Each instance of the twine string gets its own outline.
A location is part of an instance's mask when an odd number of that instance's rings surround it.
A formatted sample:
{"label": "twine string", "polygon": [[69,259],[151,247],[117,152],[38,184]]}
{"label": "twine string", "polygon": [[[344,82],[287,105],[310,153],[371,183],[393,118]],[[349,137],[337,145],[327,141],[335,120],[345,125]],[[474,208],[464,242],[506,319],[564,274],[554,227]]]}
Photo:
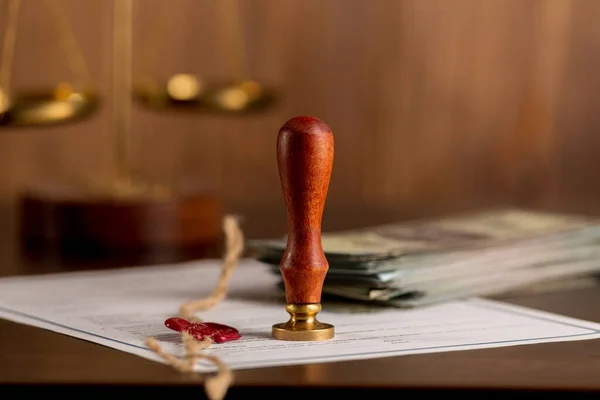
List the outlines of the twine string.
{"label": "twine string", "polygon": [[[207,377],[204,386],[207,397],[211,400],[223,400],[233,380],[233,374],[229,367],[217,356],[210,354],[202,353],[202,350],[208,349],[212,344],[212,339],[208,337],[201,341],[196,340],[192,335],[186,332],[182,332],[182,340],[185,351],[183,357],[179,358],[168,353],[162,349],[158,340],[152,337],[146,338],[146,346],[167,361],[167,363],[177,370],[183,373],[192,373],[198,361],[204,359],[214,364],[217,368],[217,373],[213,376]],[[182,305],[179,310],[180,316],[192,322],[202,322],[196,315],[197,312],[207,310],[215,306],[226,298],[229,283],[243,250],[244,238],[237,219],[232,216],[226,216],[223,221],[223,228],[225,236],[226,246],[219,280],[213,292],[206,298],[190,301]]]}

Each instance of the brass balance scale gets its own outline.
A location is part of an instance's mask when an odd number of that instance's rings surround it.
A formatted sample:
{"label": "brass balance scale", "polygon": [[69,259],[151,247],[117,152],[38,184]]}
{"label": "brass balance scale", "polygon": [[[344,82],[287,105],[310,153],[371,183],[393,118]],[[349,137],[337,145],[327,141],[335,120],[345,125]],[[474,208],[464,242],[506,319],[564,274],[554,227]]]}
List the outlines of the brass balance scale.
{"label": "brass balance scale", "polygon": [[[221,0],[221,26],[232,45],[226,47],[233,49],[231,71],[236,75],[226,82],[204,82],[196,75],[177,73],[163,83],[145,74],[134,85],[132,77],[132,50],[133,0],[113,0],[113,124],[118,175],[108,184],[64,185],[41,185],[28,187],[19,198],[20,230],[27,253],[39,256],[48,248],[55,254],[82,256],[144,254],[153,251],[149,257],[162,262],[158,253],[165,252],[170,256],[191,251],[192,257],[214,248],[221,239],[222,208],[218,193],[183,192],[133,176],[129,166],[129,153],[131,145],[131,107],[134,100],[152,112],[181,112],[205,114],[237,115],[268,110],[276,100],[274,92],[263,85],[248,78],[243,74],[243,39],[239,29],[239,15],[235,0]],[[11,74],[18,29],[17,20],[23,0],[4,0],[5,28],[0,64],[0,130],[22,127],[39,128],[82,121],[92,116],[98,110],[101,98],[99,91],[93,83],[84,59],[78,48],[60,0],[43,0],[57,28],[72,74],[77,78],[71,83],[60,83],[56,87],[25,93],[11,93]]]}

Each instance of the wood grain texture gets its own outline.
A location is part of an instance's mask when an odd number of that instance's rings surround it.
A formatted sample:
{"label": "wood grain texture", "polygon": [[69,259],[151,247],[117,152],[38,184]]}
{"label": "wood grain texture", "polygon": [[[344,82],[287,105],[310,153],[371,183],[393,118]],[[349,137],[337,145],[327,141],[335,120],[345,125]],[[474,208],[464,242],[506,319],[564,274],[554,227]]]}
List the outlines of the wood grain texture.
{"label": "wood grain texture", "polygon": [[[130,198],[125,201],[99,195],[94,196],[77,188],[66,188],[47,186],[37,188],[24,193],[19,204],[20,224],[20,232],[25,244],[52,246],[65,252],[96,258],[120,252],[131,253],[137,250],[142,253],[156,249],[171,249],[175,252],[179,249],[209,247],[214,247],[222,241],[222,214],[219,199],[207,193],[184,193],[177,196]],[[40,249],[33,246],[35,252],[40,254]]]}
{"label": "wood grain texture", "polygon": [[[132,167],[138,174],[161,183],[182,183],[219,189],[227,211],[242,214],[249,220],[272,219],[274,225],[252,224],[248,237],[282,235],[286,223],[271,134],[294,115],[318,115],[336,131],[336,160],[323,221],[323,230],[358,226],[362,210],[401,217],[448,212],[456,209],[511,204],[569,211],[580,207],[578,198],[592,205],[600,201],[600,190],[595,177],[600,157],[598,99],[600,84],[598,47],[600,27],[592,18],[600,11],[600,3],[583,0],[546,1],[494,0],[286,0],[239,1],[248,76],[281,89],[283,100],[267,113],[237,118],[150,111],[134,103],[132,123]],[[42,130],[3,130],[0,135],[0,200],[8,215],[0,217],[0,230],[14,232],[11,214],[22,188],[41,181],[110,180],[114,173],[114,132],[111,124],[112,2],[101,0],[62,0],[77,40],[105,102],[98,115],[79,124]],[[161,80],[177,72],[197,73],[205,80],[228,78],[230,71],[218,5],[214,0],[140,0],[134,2],[134,80],[146,73]],[[35,0],[23,1],[15,59],[14,90],[43,86],[72,78],[48,14],[41,12]]]}
{"label": "wood grain texture", "polygon": [[322,218],[333,167],[334,153],[334,140],[332,131],[326,123],[315,117],[300,116],[290,119],[280,128],[277,138],[277,162],[287,213],[288,227],[287,246],[280,264],[280,268],[285,285],[287,302],[294,304],[320,303],[323,283],[328,269],[328,263],[323,251],[321,240],[321,232]]}

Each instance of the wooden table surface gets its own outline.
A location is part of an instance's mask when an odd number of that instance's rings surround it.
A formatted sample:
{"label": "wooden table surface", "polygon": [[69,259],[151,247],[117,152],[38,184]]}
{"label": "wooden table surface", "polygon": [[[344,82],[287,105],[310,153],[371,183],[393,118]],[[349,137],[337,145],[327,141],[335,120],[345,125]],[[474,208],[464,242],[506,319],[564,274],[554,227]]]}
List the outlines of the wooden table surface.
{"label": "wooden table surface", "polygon": [[[357,392],[361,389],[385,391],[401,391],[395,395],[417,392],[460,390],[462,395],[494,390],[527,391],[559,393],[600,396],[600,340],[579,341],[407,356],[369,360],[235,371],[235,381],[226,398],[242,397],[250,394],[275,396],[327,394],[332,390],[341,395]],[[113,389],[122,394],[124,389],[135,390],[151,389],[152,393],[164,391],[165,395],[188,393],[195,398],[203,398],[202,376],[184,375],[165,365],[85,341],[36,328],[0,320],[0,386],[17,386],[21,393],[40,389],[39,394],[48,395],[57,390],[72,389],[78,397],[92,392],[79,393],[76,389],[88,390],[92,384],[97,392],[106,394]],[[501,299],[512,303],[583,319],[600,322],[600,288],[590,287],[537,294],[523,294]],[[8,267],[0,270],[0,274],[7,275],[45,271],[56,267],[53,263],[33,268],[13,254],[12,258],[1,261]]]}

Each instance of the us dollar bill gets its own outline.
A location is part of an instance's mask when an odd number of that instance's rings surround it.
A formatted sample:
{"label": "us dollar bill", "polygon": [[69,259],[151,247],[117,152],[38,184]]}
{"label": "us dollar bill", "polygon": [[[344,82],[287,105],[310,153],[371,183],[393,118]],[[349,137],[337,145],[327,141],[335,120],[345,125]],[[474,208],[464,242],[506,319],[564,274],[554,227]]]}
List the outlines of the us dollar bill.
{"label": "us dollar bill", "polygon": [[[516,289],[539,280],[582,274],[596,273],[599,266],[600,223],[594,219],[583,216],[508,209],[458,215],[428,220],[402,222],[343,232],[323,234],[323,245],[330,267],[325,280],[323,290],[324,296],[403,307],[413,307],[473,295],[486,295]],[[273,240],[257,241],[257,258],[267,265],[275,275],[280,275],[279,264],[286,245],[286,237]]]}
{"label": "us dollar bill", "polygon": [[[322,246],[331,267],[382,269],[379,262],[407,255],[412,255],[411,262],[418,262],[420,258],[427,262],[432,258],[431,254],[443,251],[491,247],[521,240],[577,229],[594,224],[595,220],[584,216],[515,209],[494,210],[468,213],[439,218],[400,222],[339,232],[326,232],[322,234]],[[267,263],[278,263],[285,250],[287,239],[284,235],[282,238],[248,241],[248,247],[254,251],[257,258]]]}

